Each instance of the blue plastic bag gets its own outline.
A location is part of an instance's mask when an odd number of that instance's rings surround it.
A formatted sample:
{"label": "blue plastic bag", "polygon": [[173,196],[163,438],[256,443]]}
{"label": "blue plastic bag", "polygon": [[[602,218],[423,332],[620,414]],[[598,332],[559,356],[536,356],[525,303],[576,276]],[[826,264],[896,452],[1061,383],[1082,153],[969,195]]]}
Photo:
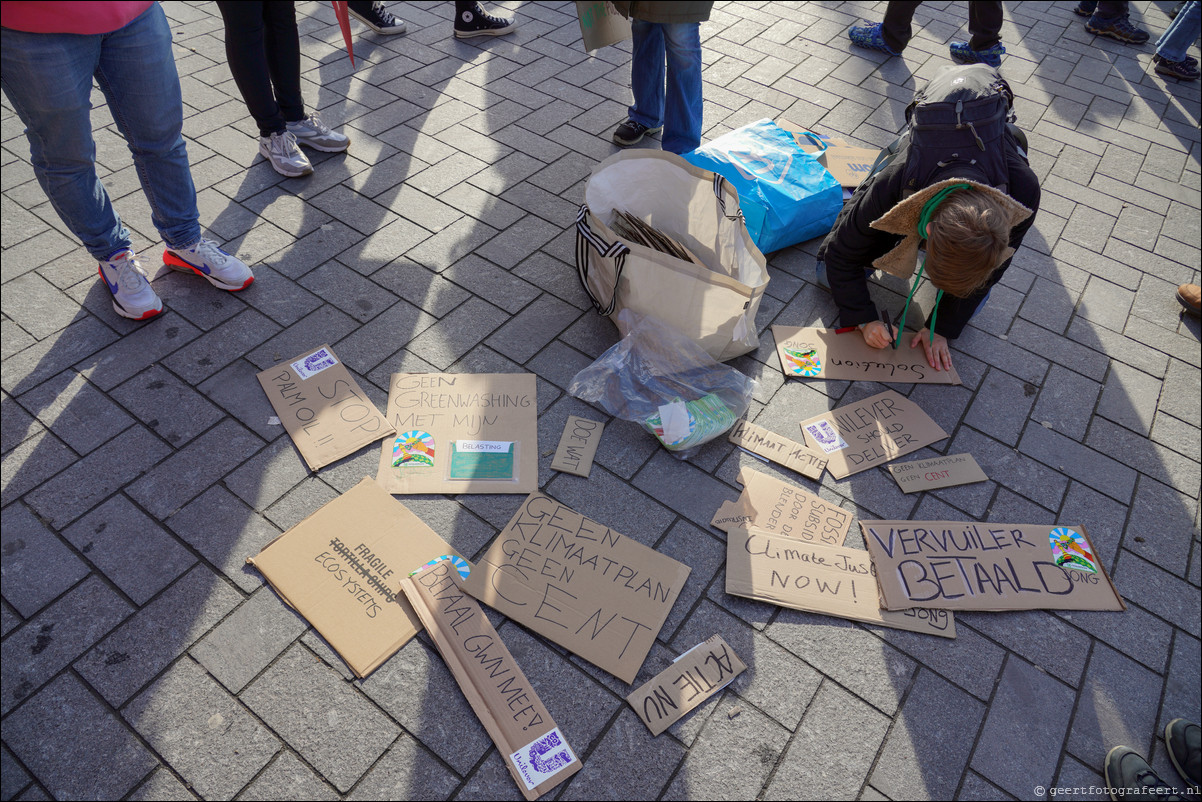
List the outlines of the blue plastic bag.
{"label": "blue plastic bag", "polygon": [[693,165],[721,174],[737,188],[747,229],[760,251],[766,254],[788,246],[824,235],[830,231],[842,206],[843,189],[815,156],[799,148],[792,134],[766,118],[728,133],[682,156]]}

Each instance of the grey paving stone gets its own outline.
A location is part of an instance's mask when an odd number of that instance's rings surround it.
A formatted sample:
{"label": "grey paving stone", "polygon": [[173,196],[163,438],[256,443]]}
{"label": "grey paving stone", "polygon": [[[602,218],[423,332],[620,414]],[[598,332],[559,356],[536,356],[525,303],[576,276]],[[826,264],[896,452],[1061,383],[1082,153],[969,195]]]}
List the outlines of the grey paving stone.
{"label": "grey paving stone", "polygon": [[263,515],[273,524],[282,530],[287,531],[305,519],[313,512],[338,496],[337,492],[328,485],[315,477],[308,477],[266,510]]}
{"label": "grey paving stone", "polygon": [[469,217],[461,216],[457,220],[441,230],[408,252],[408,258],[439,273],[449,267],[497,235],[497,231],[491,227]]}
{"label": "grey paving stone", "polygon": [[252,348],[281,330],[279,325],[256,310],[251,309],[211,330],[184,349],[179,350],[163,361],[164,365],[190,383],[195,385],[248,352]]}
{"label": "grey paving stone", "polygon": [[234,698],[225,692],[194,663],[186,659],[178,662],[123,709],[122,713],[127,722],[204,798],[230,799],[263,768],[280,747],[279,741]]}
{"label": "grey paving stone", "polygon": [[205,567],[199,565],[127,620],[74,664],[79,674],[111,704],[120,706],[238,604],[240,597],[236,592]]}
{"label": "grey paving stone", "polygon": [[552,340],[557,334],[576,320],[581,314],[580,310],[549,295],[544,294],[512,318],[485,341],[492,347],[520,363],[525,363]]}
{"label": "grey paving stone", "polygon": [[[765,799],[824,799],[856,797],[866,781],[874,759],[888,729],[888,719],[879,712],[831,682],[825,682],[804,717],[764,794]],[[814,766],[839,766],[837,771],[814,772]]]}
{"label": "grey paving stone", "polygon": [[1195,428],[1165,413],[1157,412],[1154,419],[1151,437],[1154,441],[1181,454],[1188,456],[1202,453],[1202,432]]}
{"label": "grey paving stone", "polygon": [[1105,355],[1062,338],[1048,336],[1047,329],[1025,321],[1016,321],[1009,334],[1009,342],[1051,361],[1071,368],[1096,380],[1102,379],[1109,361]]}
{"label": "grey paving stone", "polygon": [[1101,387],[1098,383],[1059,365],[1053,365],[1049,371],[1034,407],[1030,412],[1030,419],[1041,425],[1050,424],[1050,428],[1062,433],[1075,440],[1083,440]]}
{"label": "grey paving stone", "polygon": [[7,393],[18,395],[94,353],[101,350],[118,338],[114,332],[92,317],[87,317],[72,324],[62,331],[44,339],[12,356],[5,358],[0,373],[0,384]]}
{"label": "grey paving stone", "polygon": [[195,563],[195,557],[158,524],[140,511],[124,495],[116,495],[64,531],[63,535],[107,577],[140,607]]}
{"label": "grey paving stone", "polygon": [[30,782],[32,778],[20,765],[6,746],[0,749],[0,795],[6,800],[14,799]]}
{"label": "grey paving stone", "polygon": [[443,272],[443,276],[493,304],[502,308],[511,314],[516,313],[527,307],[540,293],[539,289],[518,278],[507,270],[498,267],[474,254],[470,254],[454,263]]}
{"label": "grey paving stone", "polygon": [[491,741],[464,696],[456,681],[437,653],[415,638],[410,641],[362,683],[363,693],[400,724],[413,736],[460,774],[467,774],[491,746]]}
{"label": "grey paving stone", "polygon": [[1193,603],[1191,585],[1175,576],[1164,571],[1157,566],[1121,549],[1116,568],[1112,577],[1120,594],[1129,602],[1138,604],[1159,617],[1197,637],[1202,633],[1202,627],[1198,605]]}
{"label": "grey paving stone", "polygon": [[[616,800],[638,797],[643,798],[659,797],[686,753],[676,741],[664,737],[652,738],[646,727],[628,706],[624,706],[614,721],[607,729],[601,742],[584,763],[580,772],[571,779],[563,795],[564,799],[593,799]],[[640,755],[640,760],[630,761],[630,755]]]}
{"label": "grey paving stone", "polygon": [[239,799],[269,801],[283,798],[301,800],[339,800],[339,794],[315,774],[291,752],[284,751],[240,794]]}
{"label": "grey paving stone", "polygon": [[[257,294],[255,309],[280,326],[289,326],[306,316],[322,305],[322,301],[302,287],[290,277],[286,276],[264,264],[256,264],[254,268],[256,279],[254,286]],[[227,364],[234,355],[215,351],[219,343],[208,343],[210,335],[193,344],[189,353],[203,354],[210,349],[214,349],[214,362],[221,357]],[[251,346],[266,338],[250,339],[245,331],[240,339],[234,331],[225,336],[240,346]],[[183,359],[178,352],[174,359]],[[267,328],[261,321],[258,325]]]}
{"label": "grey paving stone", "polygon": [[101,389],[107,391],[139,372],[154,362],[166,357],[198,337],[203,332],[169,311],[159,316],[153,325],[146,325],[124,336],[115,343],[77,363],[76,369],[90,381]]}
{"label": "grey paving stone", "polygon": [[190,649],[190,654],[231,693],[238,693],[273,660],[307,629],[308,623],[266,587],[260,589]]}
{"label": "grey paving stone", "polygon": [[822,681],[821,674],[761,633],[737,619],[722,608],[711,602],[703,601],[672,641],[675,652],[681,654],[715,634],[721,635],[749,668],[728,687],[741,699],[750,703],[788,730],[794,731]]}
{"label": "grey paving stone", "polygon": [[54,798],[80,798],[93,795],[103,798],[121,798],[157,766],[157,760],[121,722],[72,674],[66,672],[5,719],[5,743]]}
{"label": "grey paving stone", "polygon": [[[296,239],[294,243],[265,259],[264,264],[281,274],[295,280],[322,264],[342,253],[360,240],[361,234],[352,228],[337,221],[332,221],[321,226],[316,230],[306,236]],[[381,210],[381,216],[386,215],[387,211]]]}
{"label": "grey paving stone", "polygon": [[872,631],[885,641],[914,659],[929,670],[933,671],[982,700],[987,700],[991,694],[1006,653],[1004,649],[982,637],[969,627],[959,626],[962,618],[957,614],[957,637],[951,640],[902,630],[883,627],[871,627]]}
{"label": "grey paving stone", "polygon": [[254,513],[223,487],[217,486],[211,488],[168,519],[167,525],[229,579],[245,592],[253,592],[263,581],[259,573],[245,563],[246,557],[255,555],[281,532],[261,516]]}
{"label": "grey paving stone", "polygon": [[1019,445],[1021,451],[1046,465],[1098,490],[1122,502],[1127,502],[1133,492],[1136,475],[1134,471],[1106,455],[1081,445],[1057,433],[1040,426],[1028,426]]}
{"label": "grey paving stone", "polygon": [[1094,420],[1085,444],[1104,452],[1122,456],[1125,464],[1146,476],[1168,485],[1184,493],[1189,493],[1202,482],[1202,468],[1197,461],[1160,445],[1129,429],[1099,418]]}
{"label": "grey paving stone", "polygon": [[465,354],[505,322],[506,317],[503,311],[484,301],[473,297],[442,318],[439,322],[429,327],[409,343],[408,351],[441,369],[445,369]]}
{"label": "grey paving stone", "polygon": [[164,461],[153,470],[129,486],[129,495],[157,518],[165,519],[204,490],[214,477],[222,476],[248,458],[263,446],[261,440],[234,421],[225,421]]}
{"label": "grey paving stone", "polygon": [[1202,380],[1197,369],[1176,360],[1171,359],[1162,389],[1159,410],[1167,413],[1196,427],[1202,426],[1202,411],[1194,401],[1202,392]]}
{"label": "grey paving stone", "polygon": [[174,446],[180,447],[218,422],[224,414],[202,396],[158,365],[149,368],[113,390],[111,395],[119,401],[150,429]]}
{"label": "grey paving stone", "polygon": [[604,470],[594,468],[589,479],[568,474],[559,474],[545,487],[548,493],[574,510],[603,524],[618,533],[650,547],[655,545],[675,521],[675,514]]}
{"label": "grey paving stone", "polygon": [[389,289],[396,294],[434,316],[441,317],[465,301],[470,293],[436,273],[404,257],[395,260],[370,275],[373,281]]}
{"label": "grey paving stone", "polygon": [[669,508],[701,527],[707,527],[718,507],[726,500],[735,500],[739,494],[732,488],[714,479],[697,468],[685,462],[677,460],[661,449],[657,449],[655,454],[639,472],[634,480],[634,485]]}
{"label": "grey paving stone", "polygon": [[1035,785],[1050,786],[1053,779],[1058,757],[1072,712],[1074,694],[1050,675],[1042,672],[1019,658],[1008,659],[971,761],[971,767],[985,778],[1017,797],[1026,799]]}
{"label": "grey paving stone", "polygon": [[[989,477],[1001,485],[1049,509],[1055,509],[1060,505],[1069,482],[1057,471],[1051,469],[996,441],[972,431],[961,428],[947,448],[947,454],[970,452]],[[1028,432],[1035,428],[1043,430],[1041,426],[1027,426]]]}
{"label": "grey paving stone", "polygon": [[169,799],[173,802],[190,802],[198,798],[167,769],[160,766],[140,785],[127,798],[131,800],[145,800],[149,802],[165,802]]}
{"label": "grey paving stone", "polygon": [[3,598],[27,619],[90,573],[87,565],[22,504],[11,504],[0,513],[0,539],[3,556]]}
{"label": "grey paving stone", "polygon": [[87,649],[134,610],[99,578],[93,576],[84,581],[5,638],[2,649],[3,696],[0,700],[0,708],[6,714]]}
{"label": "grey paving stone", "polygon": [[1157,732],[1163,734],[1164,728],[1173,718],[1186,718],[1193,721],[1199,721],[1199,702],[1197,690],[1202,669],[1202,652],[1198,640],[1179,635],[1175,641],[1171,660],[1165,683],[1163,700],[1157,725]]}
{"label": "grey paving stone", "polygon": [[299,282],[304,287],[363,324],[396,303],[396,297],[357,272],[335,261],[330,261],[307,273]]}
{"label": "grey paving stone", "polygon": [[[74,371],[66,371],[20,396],[21,405],[30,411],[48,428],[80,454],[85,455],[128,427],[133,421],[119,406]],[[10,401],[6,406],[14,406]]]}
{"label": "grey paving stone", "polygon": [[361,780],[347,799],[356,800],[433,798],[446,798],[459,784],[459,779],[437,759],[421,748],[413,738],[403,734]]}
{"label": "grey paving stone", "polygon": [[401,730],[368,701],[358,694],[300,645],[295,645],[239,696],[246,705],[342,793],[348,791],[397,738]]}
{"label": "grey paving stone", "polygon": [[887,738],[868,782],[890,799],[951,799],[968,762],[973,744],[985,713],[984,705],[928,671],[921,671]]}
{"label": "grey paving stone", "polygon": [[278,364],[325,343],[335,342],[358,327],[356,321],[330,304],[325,304],[253,350],[247,357],[248,361],[262,369]]}
{"label": "grey paving stone", "polygon": [[1146,477],[1141,477],[1128,522],[1128,535],[1124,540],[1124,548],[1179,576],[1186,576],[1190,550],[1198,530],[1194,522],[1197,505],[1194,500]]}
{"label": "grey paving stone", "polygon": [[357,328],[347,336],[338,341],[335,353],[351,370],[364,374],[382,362],[438,320],[404,300],[397,302],[369,322]]}
{"label": "grey paving stone", "polygon": [[257,380],[258,368],[244,359],[239,359],[198,385],[198,389],[233,418],[251,430],[265,441],[270,442],[279,438],[289,440],[282,425],[270,423],[271,419],[277,417],[268,399]]}
{"label": "grey paving stone", "polygon": [[[664,794],[667,799],[686,799],[710,793],[716,798],[750,798],[758,793],[784,751],[790,733],[770,718],[751,707],[745,706],[738,716],[712,715]],[[728,691],[725,697],[727,705],[733,699]]]}
{"label": "grey paving stone", "polygon": [[657,550],[686,564],[691,568],[691,573],[664,624],[661,637],[666,640],[674,636],[678,627],[687,619],[696,603],[713,581],[716,573],[725,564],[725,546],[721,540],[684,521],[677,521],[657,546]]}
{"label": "grey paving stone", "polygon": [[0,499],[7,504],[74,463],[76,459],[74,452],[38,423],[31,423],[35,429],[31,434],[4,454],[0,476]]}
{"label": "grey paving stone", "polygon": [[1034,400],[1033,395],[1024,391],[1026,383],[1006,373],[992,369],[987,375],[972,403],[965,418],[965,423],[1007,444],[1015,445],[1025,425]]}
{"label": "grey paving stone", "polygon": [[1098,407],[1098,413],[1145,436],[1149,434],[1156,411],[1161,389],[1161,382],[1156,378],[1116,361],[1112,366],[1106,380]]}
{"label": "grey paving stone", "polygon": [[1151,742],[1156,738],[1157,704],[1161,697],[1162,681],[1160,677],[1122,654],[1099,643],[1094,648],[1081,690],[1080,698],[1067,743],[1068,750],[1083,762],[1095,761],[1115,744],[1129,745],[1144,754],[1150,754]]}
{"label": "grey paving stone", "polygon": [[1023,656],[1037,667],[1072,687],[1078,687],[1088,657],[1090,638],[1065,623],[1048,610],[1014,611],[1004,615],[996,613],[962,611],[956,619],[999,643],[1012,653]]}
{"label": "grey paving stone", "polygon": [[309,473],[308,467],[298,453],[290,438],[279,438],[227,475],[225,484],[227,488],[258,512],[264,511],[282,496],[300,483]]}
{"label": "grey paving stone", "polygon": [[808,663],[820,672],[890,716],[897,710],[917,668],[917,663],[852,623],[832,617],[783,609],[766,631],[768,637]]}

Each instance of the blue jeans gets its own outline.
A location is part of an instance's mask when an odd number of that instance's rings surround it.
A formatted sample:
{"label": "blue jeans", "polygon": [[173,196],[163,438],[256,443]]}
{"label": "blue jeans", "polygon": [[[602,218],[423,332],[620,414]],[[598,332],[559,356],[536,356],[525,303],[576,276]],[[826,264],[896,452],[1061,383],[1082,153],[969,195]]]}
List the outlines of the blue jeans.
{"label": "blue jeans", "polygon": [[1156,54],[1167,61],[1176,62],[1183,60],[1187,54],[1189,46],[1198,38],[1202,19],[1202,4],[1197,0],[1190,0],[1171,22],[1166,30],[1156,43]]}
{"label": "blue jeans", "polygon": [[629,109],[629,119],[651,128],[663,126],[662,150],[676,153],[691,151],[699,146],[702,123],[702,70],[699,23],[651,23],[635,19],[632,23],[633,43],[632,74],[631,83],[634,103]]}
{"label": "blue jeans", "polygon": [[186,248],[200,240],[196,195],[182,133],[182,97],[171,46],[171,33],[161,6],[157,3],[117,32],[93,35],[28,33],[5,28],[1,30],[2,87],[26,128],[35,175],[59,216],[96,259],[103,260],[131,245],[130,233],[121,221],[96,173],[90,97],[93,79],[101,89],[118,128],[127,143],[152,212],[152,222],[169,248]]}

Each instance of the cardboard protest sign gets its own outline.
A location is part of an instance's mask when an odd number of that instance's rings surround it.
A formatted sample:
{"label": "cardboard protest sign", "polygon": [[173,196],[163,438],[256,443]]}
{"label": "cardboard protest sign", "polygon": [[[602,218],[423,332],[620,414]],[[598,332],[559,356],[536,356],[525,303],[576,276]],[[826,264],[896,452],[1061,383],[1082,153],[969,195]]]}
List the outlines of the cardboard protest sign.
{"label": "cardboard protest sign", "polygon": [[880,465],[947,437],[943,429],[916,404],[895,391],[889,390],[806,420],[800,424],[809,445],[820,447],[828,456],[827,470],[837,479]]}
{"label": "cardboard protest sign", "polygon": [[882,604],[885,609],[928,608],[993,611],[1022,609],[1123,610],[1127,607],[1116,591],[1082,526],[1005,524],[938,521],[860,521],[876,569]]}
{"label": "cardboard protest sign", "polygon": [[366,478],[349,491],[331,501],[267,545],[259,554],[246,559],[260,571],[279,596],[302,615],[346,662],[358,678],[366,677],[421,629],[422,623],[399,592],[401,577],[426,562],[442,555],[452,555],[466,566],[471,566],[413,513],[381,489],[375,481]]}
{"label": "cardboard protest sign", "polygon": [[603,423],[576,416],[569,416],[551,465],[552,469],[585,477],[589,476],[592,464],[604,427]]}
{"label": "cardboard protest sign", "polygon": [[742,468],[737,479],[745,488],[738,500],[723,502],[710,524],[726,532],[736,528],[754,527],[807,542],[815,542],[838,546],[843,544],[851,522],[850,513],[801,488],[789,484],[764,473]]}
{"label": "cardboard protest sign", "polygon": [[628,683],[633,681],[691,570],[688,566],[613,531],[539,492],[531,493],[490,547],[463,585],[474,597]]}
{"label": "cardboard protest sign", "polygon": [[627,701],[655,737],[727,685],[746,669],[746,665],[733,651],[720,635],[715,635],[676,658],[671,665],[628,696]]}
{"label": "cardboard protest sign", "polygon": [[376,480],[391,494],[432,493],[526,493],[538,488],[538,465],[536,385],[534,374],[435,374],[393,373],[385,416],[398,434],[384,441]]}
{"label": "cardboard protest sign", "polygon": [[585,50],[590,52],[609,45],[631,38],[632,34],[631,22],[619,14],[611,2],[577,0],[576,5],[583,42]]}
{"label": "cardboard protest sign", "polygon": [[904,494],[984,481],[988,478],[971,454],[965,453],[891,465],[887,467]]}
{"label": "cardboard protest sign", "polygon": [[909,348],[909,337],[903,337],[903,346],[895,350],[891,348],[877,349],[870,347],[857,331],[837,334],[835,329],[772,326],[782,369],[786,377],[857,381],[875,381],[881,383],[930,383],[959,385],[961,381],[954,368],[937,371],[929,366],[922,348]]}
{"label": "cardboard protest sign", "polygon": [[822,152],[819,160],[844,188],[854,189],[869,176],[872,167],[880,152],[878,149],[870,149],[839,145],[833,145]]}
{"label": "cardboard protest sign", "polygon": [[529,681],[476,601],[460,588],[455,578],[463,573],[453,569],[451,563],[443,559],[400,581],[402,588],[467,699],[493,741],[525,799],[533,801],[579,771],[582,765]]}
{"label": "cardboard protest sign", "polygon": [[257,377],[275,412],[311,469],[317,470],[395,431],[360,388],[345,366],[336,357],[327,344],[314,351],[303,354],[283,364],[261,371]]}
{"label": "cardboard protest sign", "polygon": [[955,637],[954,617],[945,610],[915,610],[893,611],[881,609],[869,553],[858,549],[802,542],[755,528],[740,528],[729,531],[727,539],[726,592],[794,609],[840,617],[900,629],[951,638]]}
{"label": "cardboard protest sign", "polygon": [[793,470],[811,479],[818,480],[826,466],[826,457],[819,451],[815,451],[797,442],[745,420],[741,419],[735,423],[728,435],[728,440],[739,447]]}

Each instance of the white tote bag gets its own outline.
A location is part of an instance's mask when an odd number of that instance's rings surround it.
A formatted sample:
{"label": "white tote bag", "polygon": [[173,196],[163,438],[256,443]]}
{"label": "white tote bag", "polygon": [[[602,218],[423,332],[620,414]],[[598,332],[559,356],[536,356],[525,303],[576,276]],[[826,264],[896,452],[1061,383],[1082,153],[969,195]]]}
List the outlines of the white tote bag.
{"label": "white tote bag", "polygon": [[[714,360],[725,361],[754,350],[758,345],[755,317],[769,277],[764,256],[754,244],[743,223],[736,190],[721,176],[694,166],[674,154],[650,150],[621,151],[595,167],[585,189],[585,200],[577,219],[577,266],[581,281],[598,312],[618,323],[618,312],[625,308],[661,319],[699,344]],[[634,242],[624,242],[610,227],[617,209],[638,218],[682,243],[702,264],[696,264]]]}

